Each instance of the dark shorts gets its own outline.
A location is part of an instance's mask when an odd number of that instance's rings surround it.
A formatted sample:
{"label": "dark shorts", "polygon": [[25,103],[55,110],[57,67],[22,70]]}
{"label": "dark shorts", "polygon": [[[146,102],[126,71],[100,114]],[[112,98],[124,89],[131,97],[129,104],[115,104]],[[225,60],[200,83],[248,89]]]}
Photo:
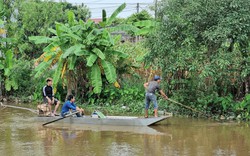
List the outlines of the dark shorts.
{"label": "dark shorts", "polygon": [[[71,112],[69,110],[68,112],[62,113],[61,114],[62,117],[64,117],[69,114],[71,114]],[[75,116],[80,117],[82,117],[82,114],[78,113],[76,113]],[[72,113],[75,112],[74,110]],[[73,116],[74,116],[74,115],[73,114]]]}
{"label": "dark shorts", "polygon": [[[54,103],[52,104],[56,105],[59,101],[58,99],[54,98]],[[46,97],[44,97],[43,100],[44,103],[48,103],[48,101]],[[52,100],[52,96],[50,99]]]}

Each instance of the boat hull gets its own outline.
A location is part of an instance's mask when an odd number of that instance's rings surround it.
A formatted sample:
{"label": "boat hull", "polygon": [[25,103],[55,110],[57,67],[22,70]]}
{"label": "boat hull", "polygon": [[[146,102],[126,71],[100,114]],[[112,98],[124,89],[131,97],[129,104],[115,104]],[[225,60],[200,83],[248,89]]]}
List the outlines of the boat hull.
{"label": "boat hull", "polygon": [[[87,124],[92,125],[90,124],[97,125],[105,125],[124,126],[148,126],[153,125],[170,117],[170,116],[155,117],[149,118],[128,117],[124,116],[106,116],[106,118],[93,118],[89,116],[84,116],[86,117],[71,117],[65,118],[52,124],[60,124],[64,123],[75,124]],[[36,121],[43,122],[48,122],[56,119],[61,117],[36,117]]]}

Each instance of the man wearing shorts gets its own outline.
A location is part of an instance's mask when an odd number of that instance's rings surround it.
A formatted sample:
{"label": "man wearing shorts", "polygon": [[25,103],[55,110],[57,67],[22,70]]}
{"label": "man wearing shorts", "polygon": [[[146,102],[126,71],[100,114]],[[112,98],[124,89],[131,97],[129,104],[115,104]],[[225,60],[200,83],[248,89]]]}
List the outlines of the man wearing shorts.
{"label": "man wearing shorts", "polygon": [[155,93],[156,91],[160,91],[158,92],[166,99],[168,99],[167,95],[164,93],[160,87],[159,82],[160,84],[161,78],[161,77],[157,75],[154,76],[154,81],[149,81],[151,82],[144,83],[144,86],[146,90],[145,105],[145,118],[148,118],[148,111],[150,102],[152,101],[154,105],[154,116],[157,117],[158,117],[158,108],[157,99]]}
{"label": "man wearing shorts", "polygon": [[[44,103],[48,103],[49,111],[51,112],[51,116],[56,116],[54,115],[58,116],[58,114],[56,112],[59,106],[60,102],[60,101],[55,98],[54,97],[53,89],[52,84],[52,78],[48,78],[46,79],[47,85],[44,86],[42,90],[43,96],[43,101]],[[55,105],[55,107],[54,111],[52,111],[52,105]]]}

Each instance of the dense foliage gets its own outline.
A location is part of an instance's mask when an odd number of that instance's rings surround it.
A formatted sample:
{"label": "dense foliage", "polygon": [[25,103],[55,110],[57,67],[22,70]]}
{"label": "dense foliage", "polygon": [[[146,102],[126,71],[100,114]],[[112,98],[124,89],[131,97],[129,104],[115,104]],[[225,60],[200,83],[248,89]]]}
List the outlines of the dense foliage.
{"label": "dense foliage", "polygon": [[65,2],[42,1],[38,0],[17,0],[9,3],[10,4],[6,3],[6,7],[11,7],[7,10],[11,11],[11,15],[9,15],[9,19],[6,20],[5,26],[8,31],[8,36],[14,37],[17,41],[15,45],[16,52],[19,57],[24,55],[28,58],[36,58],[42,54],[42,50],[44,45],[36,45],[30,42],[28,39],[29,36],[34,36],[41,35],[50,36],[53,34],[47,29],[51,28],[55,28],[55,22],[63,22],[63,23],[67,21],[67,11],[73,11],[78,19],[86,20],[90,15],[88,8],[85,6],[73,6],[72,4]]}
{"label": "dense foliage", "polygon": [[[44,73],[47,69],[52,67],[56,65],[56,70],[54,76],[54,85],[56,86],[59,81],[60,77],[63,78],[65,73],[67,76],[67,87],[69,88],[72,81],[75,77],[74,76],[78,71],[77,64],[81,64],[82,68],[84,68],[89,72],[84,74],[83,77],[88,77],[93,88],[93,93],[100,93],[102,89],[102,75],[106,77],[106,80],[110,83],[115,83],[119,88],[119,85],[116,81],[116,71],[112,61],[119,60],[119,58],[124,58],[128,56],[120,51],[116,51],[113,47],[117,41],[109,32],[112,28],[108,27],[112,24],[112,20],[115,19],[116,15],[120,12],[125,8],[125,4],[123,4],[113,13],[108,20],[105,16],[105,11],[103,11],[103,21],[99,24],[95,24],[93,21],[89,20],[85,22],[81,20],[77,21],[74,16],[74,12],[68,12],[68,16],[69,18],[67,24],[57,23],[56,25],[56,29],[51,29],[49,30],[55,34],[51,37],[41,36],[36,36],[30,37],[30,41],[31,40],[38,44],[44,43],[48,44],[44,50],[45,52],[40,56],[39,60],[41,62],[36,69],[36,77],[37,77]],[[76,90],[79,88],[70,88]],[[68,94],[72,94],[71,90]]]}
{"label": "dense foliage", "polygon": [[0,1],[0,96],[2,96],[4,90],[1,88],[5,88],[8,92],[9,90],[10,92],[11,88],[16,89],[18,88],[16,81],[11,74],[11,70],[13,69],[13,65],[15,60],[13,55],[13,51],[12,44],[14,43],[14,39],[8,38],[7,39],[6,34],[5,23],[7,15],[7,10],[4,6],[4,5],[3,1]]}
{"label": "dense foliage", "polygon": [[[154,19],[145,11],[132,15],[126,19],[116,19],[117,15],[125,8],[125,4],[121,5],[110,17],[106,17],[106,13],[103,9],[103,17],[101,22],[97,24],[88,19],[90,15],[88,8],[84,6],[74,6],[68,3],[34,0],[25,1],[21,0],[14,1],[8,0],[0,4],[0,36],[0,81],[1,85],[0,94],[17,96],[30,97],[34,99],[41,99],[41,88],[46,77],[53,77],[57,91],[56,96],[63,101],[67,94],[76,94],[78,103],[86,103],[91,106],[108,108],[109,112],[119,111],[126,112],[142,112],[144,103],[144,92],[143,83],[150,80],[155,73],[163,76],[162,86],[168,96],[184,104],[214,117],[226,116],[231,119],[239,118],[240,119],[249,120],[250,102],[249,89],[250,77],[249,73],[250,47],[250,1],[242,0],[222,0],[218,1],[212,0],[194,0],[190,1],[182,0],[162,0],[157,8],[157,17]],[[159,98],[159,108],[181,114],[198,115],[190,110],[171,104]],[[146,39],[135,43],[127,41],[121,42],[121,34],[128,32],[132,39]]]}
{"label": "dense foliage", "polygon": [[[189,1],[179,0],[169,0],[167,1],[162,1],[162,7],[159,13],[159,18],[161,25],[156,33],[151,36],[148,40],[148,44],[152,51],[148,57],[148,61],[153,61],[162,68],[164,78],[167,82],[167,88],[168,94],[182,102],[210,113],[221,114],[227,113],[233,111],[235,116],[240,112],[236,112],[238,105],[235,101],[244,97],[249,92],[249,84],[250,34],[250,1],[241,0],[237,1],[231,0],[222,0],[218,1],[210,0],[206,1],[200,0]],[[249,104],[246,104],[244,108],[248,110]]]}

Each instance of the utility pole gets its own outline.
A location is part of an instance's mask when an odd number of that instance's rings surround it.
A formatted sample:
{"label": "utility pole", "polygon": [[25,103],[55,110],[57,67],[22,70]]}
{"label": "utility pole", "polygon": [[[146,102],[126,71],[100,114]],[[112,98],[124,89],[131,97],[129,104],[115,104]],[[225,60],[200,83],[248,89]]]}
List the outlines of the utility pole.
{"label": "utility pole", "polygon": [[137,3],[136,10],[137,8],[137,13],[139,13],[139,3]]}
{"label": "utility pole", "polygon": [[155,20],[157,17],[157,12],[158,4],[158,0],[155,0]]}

